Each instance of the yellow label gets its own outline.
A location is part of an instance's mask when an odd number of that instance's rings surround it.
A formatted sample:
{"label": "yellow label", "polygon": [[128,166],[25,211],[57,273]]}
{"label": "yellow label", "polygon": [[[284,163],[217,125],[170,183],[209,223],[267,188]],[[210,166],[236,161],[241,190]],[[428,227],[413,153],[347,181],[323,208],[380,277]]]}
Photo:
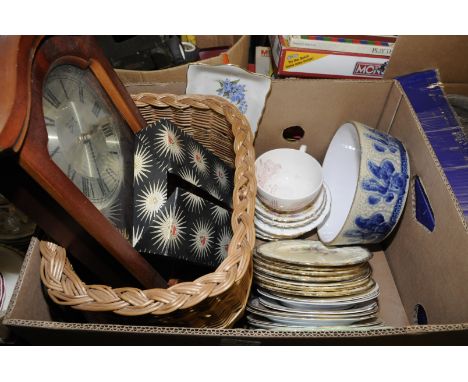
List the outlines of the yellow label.
{"label": "yellow label", "polygon": [[317,60],[328,55],[326,54],[314,53],[298,52],[288,51],[285,56],[283,68],[288,69],[299,66],[312,61]]}

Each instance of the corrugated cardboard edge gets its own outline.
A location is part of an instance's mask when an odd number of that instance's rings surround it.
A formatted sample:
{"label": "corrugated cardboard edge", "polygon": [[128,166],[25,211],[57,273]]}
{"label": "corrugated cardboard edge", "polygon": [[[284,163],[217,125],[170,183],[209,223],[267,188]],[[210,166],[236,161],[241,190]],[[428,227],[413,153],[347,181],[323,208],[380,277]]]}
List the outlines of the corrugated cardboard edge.
{"label": "corrugated cardboard edge", "polygon": [[[464,216],[463,212],[450,184],[440,163],[434,151],[432,146],[423,129],[416,113],[411,103],[404,90],[398,81],[395,81],[395,86],[400,90],[407,102],[409,106],[411,114],[416,122],[418,130],[424,141],[428,149],[436,167],[446,187],[450,197],[457,211],[461,223],[464,227],[468,233],[468,224]],[[440,83],[440,87],[445,97],[446,95],[443,87]]]}

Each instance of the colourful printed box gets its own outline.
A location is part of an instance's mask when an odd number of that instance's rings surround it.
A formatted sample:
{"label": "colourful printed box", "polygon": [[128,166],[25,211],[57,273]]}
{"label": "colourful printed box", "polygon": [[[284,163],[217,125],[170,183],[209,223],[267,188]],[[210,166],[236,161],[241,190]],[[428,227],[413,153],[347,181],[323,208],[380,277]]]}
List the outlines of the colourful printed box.
{"label": "colourful printed box", "polygon": [[135,153],[133,246],[140,252],[148,255],[153,254],[173,257],[206,266],[215,267],[225,258],[232,233],[230,226],[234,170],[168,120],[161,120],[148,126],[137,134]]}
{"label": "colourful printed box", "polygon": [[283,76],[312,77],[335,78],[360,78],[377,79],[382,78],[390,57],[356,53],[328,51],[313,49],[289,47],[283,36],[270,36],[273,60],[275,64],[278,75]]}

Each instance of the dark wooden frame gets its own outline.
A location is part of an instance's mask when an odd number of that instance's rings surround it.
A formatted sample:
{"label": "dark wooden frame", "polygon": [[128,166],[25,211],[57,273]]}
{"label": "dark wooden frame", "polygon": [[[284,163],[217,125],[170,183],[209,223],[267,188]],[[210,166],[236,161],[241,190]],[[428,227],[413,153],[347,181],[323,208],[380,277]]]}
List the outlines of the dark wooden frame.
{"label": "dark wooden frame", "polygon": [[[27,102],[16,107],[17,115],[26,115],[23,123],[11,117],[6,126],[0,126],[0,149],[9,148],[19,152],[19,166],[44,190],[92,237],[146,288],[166,286],[165,282],[149,263],[124,239],[120,233],[80,191],[50,158],[47,147],[48,139],[43,113],[42,102],[43,83],[49,71],[57,65],[68,63],[90,69],[128,125],[134,133],[140,130],[145,123],[128,94],[97,44],[93,37],[87,36],[74,37],[70,36],[55,36],[46,38],[37,39],[12,37],[21,48],[16,51],[23,56],[16,59],[18,64],[16,90],[10,93],[28,93]],[[47,232],[51,232],[60,245],[67,247],[73,242],[71,229],[65,232],[58,226],[52,227],[46,216],[34,216],[35,221]],[[81,248],[78,244],[73,252],[88,267],[98,266],[100,253],[94,254],[95,264],[89,253],[80,257]],[[25,55],[24,45],[29,46],[29,55]],[[105,273],[106,264],[100,267]],[[24,62],[26,56],[29,62]],[[95,249],[102,252],[100,248]]]}

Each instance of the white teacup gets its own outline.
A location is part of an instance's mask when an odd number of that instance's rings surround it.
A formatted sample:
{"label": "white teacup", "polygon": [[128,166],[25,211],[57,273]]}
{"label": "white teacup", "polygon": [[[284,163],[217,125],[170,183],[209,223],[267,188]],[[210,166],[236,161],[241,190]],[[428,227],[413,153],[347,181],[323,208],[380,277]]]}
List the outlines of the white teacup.
{"label": "white teacup", "polygon": [[269,207],[277,211],[286,212],[298,211],[312,203],[318,195],[322,187],[323,181],[322,167],[317,160],[310,155],[306,153],[306,146],[302,145],[299,150],[286,148],[276,149],[266,152],[256,159],[256,172],[258,197]]}

